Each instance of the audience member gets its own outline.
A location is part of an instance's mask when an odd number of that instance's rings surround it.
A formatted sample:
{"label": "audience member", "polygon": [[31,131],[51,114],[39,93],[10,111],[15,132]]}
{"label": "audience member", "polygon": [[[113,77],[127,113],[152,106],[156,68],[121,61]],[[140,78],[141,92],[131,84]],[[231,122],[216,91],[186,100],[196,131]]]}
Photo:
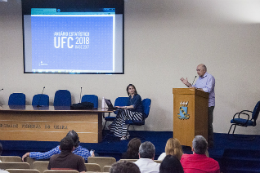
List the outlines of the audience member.
{"label": "audience member", "polygon": [[134,162],[139,168],[141,172],[142,173],[159,173],[159,168],[160,164],[153,161],[154,160],[155,152],[155,147],[151,142],[147,141],[147,142],[142,143],[139,148],[139,160],[138,160],[135,162]]}
{"label": "audience member", "polygon": [[139,150],[139,148],[141,144],[141,140],[137,138],[134,138],[129,141],[127,150],[124,154],[123,152],[122,159],[139,159],[139,154],[138,156]]}
{"label": "audience member", "polygon": [[84,164],[84,160],[82,157],[72,153],[74,145],[73,147],[73,143],[74,144],[72,139],[68,136],[66,136],[66,137],[62,139],[60,143],[60,148],[61,152],[62,153],[51,156],[48,167],[49,170],[76,170],[80,172],[81,173],[85,173],[86,169],[85,165]]}
{"label": "audience member", "polygon": [[218,162],[211,158],[207,157],[205,153],[206,153],[208,145],[207,141],[206,140],[203,136],[199,135],[196,135],[192,142],[192,148],[193,154],[183,154],[181,159],[181,163],[183,167],[185,173],[220,173],[220,168]]}
{"label": "audience member", "polygon": [[[71,137],[74,143],[75,150],[74,148],[73,153],[82,157],[83,157],[86,162],[87,162],[88,157],[92,156],[90,157],[96,156],[94,154],[94,152],[91,156],[90,152],[87,149],[80,146],[80,143],[78,135],[74,130],[70,130],[66,136]],[[22,158],[23,162],[25,158],[28,157],[38,160],[41,159],[49,159],[52,155],[59,154],[61,151],[59,149],[60,146],[58,146],[47,152],[42,153],[40,152],[28,152],[22,156]]]}
{"label": "audience member", "polygon": [[183,154],[182,147],[178,139],[171,138],[169,139],[168,140],[165,147],[165,152],[160,155],[158,159],[158,160],[162,160],[164,159],[166,155],[172,155],[176,156],[180,161],[182,154]]}
{"label": "audience member", "polygon": [[[2,154],[3,148],[2,144],[0,142],[0,156]],[[8,171],[1,169],[0,168],[0,173],[10,173]],[[2,162],[1,159],[0,162]]]}
{"label": "audience member", "polygon": [[117,162],[112,165],[110,169],[110,173],[141,173],[140,170],[137,165],[131,162],[123,161],[119,161],[121,162]]}
{"label": "audience member", "polygon": [[182,166],[179,159],[176,156],[172,155],[167,155],[163,160],[160,166],[160,173],[184,173]]}

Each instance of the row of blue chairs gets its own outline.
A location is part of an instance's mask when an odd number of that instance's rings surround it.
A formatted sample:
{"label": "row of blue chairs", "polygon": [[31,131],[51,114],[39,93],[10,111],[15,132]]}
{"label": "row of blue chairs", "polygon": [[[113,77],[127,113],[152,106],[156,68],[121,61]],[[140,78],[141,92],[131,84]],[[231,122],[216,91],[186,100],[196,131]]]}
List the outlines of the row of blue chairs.
{"label": "row of blue chairs", "polygon": [[[53,106],[70,106],[71,104],[71,95],[69,91],[67,90],[57,90],[55,94]],[[129,125],[128,129],[130,125],[136,125],[140,126],[145,124],[145,120],[148,116],[150,111],[151,101],[152,100],[147,98],[142,100],[142,103],[144,111],[144,118],[142,121],[128,120],[125,121],[125,124]],[[26,99],[25,94],[21,93],[14,93],[12,94],[11,94],[8,101],[8,105],[25,105],[25,101]],[[32,103],[33,106],[49,106],[49,96],[44,94],[36,94],[38,95],[34,95]],[[95,95],[83,95],[81,102],[90,102],[94,104],[94,108],[98,108],[98,97]],[[128,102],[128,97],[117,97],[114,103],[114,106],[126,106]],[[116,116],[111,116],[109,112],[109,115],[105,117],[104,115],[105,123],[104,128],[107,122],[108,121],[114,121],[115,117]],[[115,111],[114,113],[115,115],[119,112]]]}
{"label": "row of blue chairs", "polygon": [[[70,106],[71,104],[71,93],[67,90],[57,90],[55,94],[53,106]],[[21,93],[13,93],[9,96],[8,105],[25,105],[26,99],[26,98],[25,94]],[[45,94],[38,94],[33,96],[32,105],[35,106],[49,106],[49,96]],[[98,108],[98,97],[95,95],[83,95],[81,102],[90,102],[94,104],[94,108]]]}

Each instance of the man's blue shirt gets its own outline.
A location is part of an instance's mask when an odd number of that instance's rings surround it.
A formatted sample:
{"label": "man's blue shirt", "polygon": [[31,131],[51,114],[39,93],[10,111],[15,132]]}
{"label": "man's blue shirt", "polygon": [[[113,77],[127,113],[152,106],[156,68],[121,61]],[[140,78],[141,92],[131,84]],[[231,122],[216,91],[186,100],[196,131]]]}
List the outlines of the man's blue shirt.
{"label": "man's blue shirt", "polygon": [[[29,158],[30,157],[37,160],[42,159],[49,159],[52,155],[59,154],[62,152],[59,149],[59,144],[58,146],[47,152],[41,153],[43,152],[30,152]],[[79,146],[71,153],[73,153],[80,156],[84,158],[85,161],[87,161],[89,156],[91,156],[89,150],[87,150],[87,149],[80,146]]]}
{"label": "man's blue shirt", "polygon": [[209,94],[208,107],[215,106],[215,94],[214,90],[215,84],[215,78],[210,74],[206,72],[203,76],[198,78],[198,79],[193,87],[198,88],[204,89],[203,90],[204,92],[208,92]]}

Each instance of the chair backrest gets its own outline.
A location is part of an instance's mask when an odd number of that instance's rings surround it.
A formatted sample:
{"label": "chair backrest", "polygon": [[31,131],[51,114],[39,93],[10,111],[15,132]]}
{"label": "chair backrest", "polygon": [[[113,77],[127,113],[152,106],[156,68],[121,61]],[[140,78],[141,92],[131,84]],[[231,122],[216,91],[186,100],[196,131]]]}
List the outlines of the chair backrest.
{"label": "chair backrest", "polygon": [[96,172],[101,172],[101,168],[99,164],[95,163],[85,163],[85,165],[87,172],[91,171]]}
{"label": "chair backrest", "polygon": [[44,173],[80,173],[78,171],[74,170],[48,170],[44,171]]}
{"label": "chair backrest", "polygon": [[30,167],[29,163],[23,162],[0,162],[0,169],[30,169]]}
{"label": "chair backrest", "polygon": [[126,161],[131,162],[135,162],[139,159],[121,159],[118,161]]}
{"label": "chair backrest", "polygon": [[48,167],[49,161],[34,161],[33,164],[33,169],[36,169],[40,171],[40,173],[42,173],[46,170],[48,170]]}
{"label": "chair backrest", "polygon": [[252,120],[253,118],[255,125],[256,123],[256,121],[258,117],[260,109],[260,101],[258,101],[254,108],[252,115]]}
{"label": "chair backrest", "polygon": [[101,171],[103,171],[103,167],[106,165],[111,165],[116,162],[116,159],[113,157],[89,157],[88,159],[88,163],[96,163],[100,165],[101,169]]}
{"label": "chair backrest", "polygon": [[44,94],[36,94],[38,95],[34,95],[32,102],[32,105],[35,106],[39,105],[40,106],[49,106],[49,96]]}
{"label": "chair backrest", "polygon": [[22,161],[21,157],[17,156],[0,156],[0,160],[3,162],[22,162]]}
{"label": "chair backrest", "polygon": [[103,168],[103,172],[110,172],[111,165],[105,165]]}
{"label": "chair backrest", "polygon": [[126,106],[128,102],[129,98],[130,97],[117,97],[115,101],[114,106]]}
{"label": "chair backrest", "polygon": [[40,173],[38,170],[34,169],[9,169],[5,170],[8,171],[10,173]]}
{"label": "chair backrest", "polygon": [[71,106],[71,95],[69,91],[67,90],[60,90],[56,91],[54,99],[54,101],[53,105],[56,106]]}
{"label": "chair backrest", "polygon": [[147,98],[145,99],[143,99],[142,102],[144,113],[144,118],[147,118],[149,114],[150,110],[151,103],[151,99]]}
{"label": "chair backrest", "polygon": [[161,161],[163,160],[154,160],[154,162],[159,163],[163,162]]}
{"label": "chair backrest", "polygon": [[26,99],[25,94],[21,93],[13,93],[9,96],[8,105],[25,105]]}
{"label": "chair backrest", "polygon": [[98,108],[98,97],[95,95],[83,95],[81,102],[90,102],[94,104],[94,108]]}
{"label": "chair backrest", "polygon": [[33,164],[36,160],[32,158],[28,157],[26,157],[24,161],[30,164],[30,168],[33,168]]}

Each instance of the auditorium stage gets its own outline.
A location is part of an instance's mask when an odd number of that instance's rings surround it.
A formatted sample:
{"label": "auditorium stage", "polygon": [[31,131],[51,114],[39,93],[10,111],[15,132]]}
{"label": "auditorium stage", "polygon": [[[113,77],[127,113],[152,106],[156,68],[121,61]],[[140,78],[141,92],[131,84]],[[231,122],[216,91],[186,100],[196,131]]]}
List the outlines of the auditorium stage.
{"label": "auditorium stage", "polygon": [[[253,140],[242,140],[241,138],[235,139],[229,139],[227,134],[219,133],[214,133],[215,144],[214,147],[209,149],[209,156],[220,162],[221,170],[228,170],[233,161],[236,168],[240,166],[244,168],[247,160],[251,160],[251,162],[256,158],[255,162],[259,165],[259,159],[260,149],[259,145],[260,141],[260,136],[254,136],[257,137]],[[121,157],[121,154],[126,151],[129,140],[121,141],[117,138],[112,137],[107,131],[104,132],[102,142],[98,143],[81,143],[81,147],[82,146],[88,149],[94,149],[96,153],[100,156],[110,156],[115,157],[118,161]],[[4,150],[2,154],[3,156],[14,155],[22,156],[25,152],[38,151],[47,151],[53,148],[59,144],[59,142],[52,142],[26,141],[0,141],[3,145]],[[146,141],[150,141],[154,144],[156,148],[156,152],[155,159],[159,158],[158,157],[164,150],[165,145],[168,139],[172,137],[173,133],[171,132],[130,131],[131,138],[136,137],[134,136],[141,138],[142,142]],[[192,153],[190,147],[183,146],[184,153]],[[244,163],[240,163],[237,166],[237,161],[242,159]],[[260,170],[260,166],[254,168]],[[252,153],[254,154],[244,154],[245,153]],[[238,155],[241,153],[242,157]],[[254,155],[258,155],[257,157]]]}

